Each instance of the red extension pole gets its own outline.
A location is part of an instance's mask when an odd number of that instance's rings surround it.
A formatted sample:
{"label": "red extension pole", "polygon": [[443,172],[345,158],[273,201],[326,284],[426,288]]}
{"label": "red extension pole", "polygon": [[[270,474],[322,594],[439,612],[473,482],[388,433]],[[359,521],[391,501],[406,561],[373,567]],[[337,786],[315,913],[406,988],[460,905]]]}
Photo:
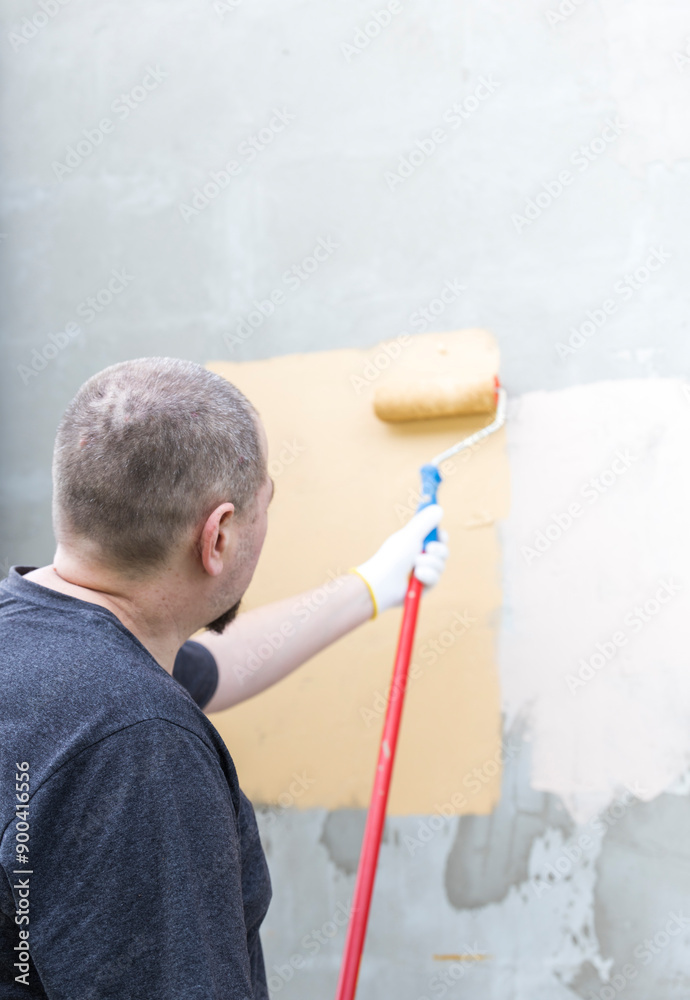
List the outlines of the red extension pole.
{"label": "red extension pole", "polygon": [[354,1000],[364,944],[391,779],[419,606],[423,583],[411,575],[406,594],[401,627],[372,796],[365,829],[340,976],[335,1000]]}

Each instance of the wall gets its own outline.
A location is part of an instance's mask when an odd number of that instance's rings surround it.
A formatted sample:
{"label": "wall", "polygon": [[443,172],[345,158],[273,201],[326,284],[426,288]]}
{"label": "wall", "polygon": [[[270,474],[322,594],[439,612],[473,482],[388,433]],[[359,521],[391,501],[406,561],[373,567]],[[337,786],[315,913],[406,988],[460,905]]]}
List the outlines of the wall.
{"label": "wall", "polygon": [[[669,998],[687,994],[690,963],[682,906],[688,890],[688,695],[684,654],[687,449],[687,259],[690,225],[687,105],[690,85],[690,12],[675,0],[562,1],[528,0],[389,4],[390,24],[364,35],[376,5],[266,0],[45,3],[49,11],[4,0],[3,16],[2,295],[2,565],[43,564],[52,557],[49,466],[54,427],[69,398],[88,375],[118,359],[167,353],[206,362],[258,359],[292,352],[366,346],[409,332],[479,325],[495,331],[512,400],[508,441],[514,500],[502,530],[505,604],[497,629],[505,725],[503,794],[492,816],[396,817],[388,826],[360,991],[363,1000],[386,993],[410,1000],[440,995],[487,998]],[[342,946],[340,915],[351,894],[363,813],[264,809],[261,818],[276,894],[264,936],[275,996],[310,998],[332,994]],[[310,274],[301,264],[320,244],[324,260]],[[278,289],[285,297],[272,313],[267,302]]]}

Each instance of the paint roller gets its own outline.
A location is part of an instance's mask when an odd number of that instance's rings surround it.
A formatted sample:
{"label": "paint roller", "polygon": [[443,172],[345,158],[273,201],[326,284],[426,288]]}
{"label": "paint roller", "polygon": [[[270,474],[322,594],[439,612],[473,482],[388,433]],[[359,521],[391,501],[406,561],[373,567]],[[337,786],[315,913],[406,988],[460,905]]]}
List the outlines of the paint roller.
{"label": "paint roller", "polygon": [[408,339],[409,343],[398,348],[399,358],[393,369],[387,372],[377,385],[374,397],[374,411],[382,421],[399,422],[447,417],[491,414],[496,410],[496,381],[500,357],[493,338],[486,330],[474,328],[440,334],[422,334]]}
{"label": "paint roller", "polygon": [[484,379],[480,381],[468,381],[448,375],[437,379],[425,377],[416,382],[409,380],[403,381],[399,384],[390,383],[377,389],[374,398],[374,410],[380,419],[389,422],[401,422],[413,420],[464,415],[480,415],[492,413],[496,409],[497,377]]}
{"label": "paint roller", "polygon": [[[437,492],[441,482],[439,466],[451,456],[477,445],[505,425],[506,394],[497,375],[498,353],[490,336],[485,331],[469,330],[446,334],[420,335],[412,338],[412,347],[388,380],[375,390],[374,411],[381,420],[395,423],[460,416],[493,415],[493,421],[439,454],[421,468],[422,489],[418,510],[437,502]],[[408,675],[423,584],[411,574],[403,608],[403,614],[370,806],[367,817],[337,992],[335,1000],[354,1000],[366,933]],[[439,536],[434,528],[425,539],[424,546]]]}

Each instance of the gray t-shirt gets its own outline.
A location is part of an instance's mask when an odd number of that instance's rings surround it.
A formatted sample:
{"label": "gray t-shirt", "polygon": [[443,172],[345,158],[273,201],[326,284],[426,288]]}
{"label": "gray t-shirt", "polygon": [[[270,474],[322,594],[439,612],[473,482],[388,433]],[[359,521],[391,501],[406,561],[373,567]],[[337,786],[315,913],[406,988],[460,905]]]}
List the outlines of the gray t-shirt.
{"label": "gray t-shirt", "polygon": [[196,642],[185,643],[171,677],[110,610],[46,588],[22,577],[34,567],[13,566],[0,585],[0,1000],[22,997],[63,1000],[264,1000],[268,997],[259,930],[271,897],[270,880],[252,806],[240,790],[234,764],[218,732],[201,710],[213,694],[218,676],[212,655]]}

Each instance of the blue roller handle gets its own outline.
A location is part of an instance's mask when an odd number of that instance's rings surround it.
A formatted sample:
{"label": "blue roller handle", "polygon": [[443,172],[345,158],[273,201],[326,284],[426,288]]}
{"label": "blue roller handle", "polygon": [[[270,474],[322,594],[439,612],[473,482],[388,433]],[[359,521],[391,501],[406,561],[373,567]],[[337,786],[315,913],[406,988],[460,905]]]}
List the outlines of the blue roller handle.
{"label": "blue roller handle", "polygon": [[[437,466],[430,464],[426,464],[421,467],[420,471],[422,482],[421,496],[417,511],[418,512],[426,507],[437,503],[437,491],[442,479]],[[438,531],[436,527],[429,532],[424,541],[424,550],[429,542],[438,540]]]}

